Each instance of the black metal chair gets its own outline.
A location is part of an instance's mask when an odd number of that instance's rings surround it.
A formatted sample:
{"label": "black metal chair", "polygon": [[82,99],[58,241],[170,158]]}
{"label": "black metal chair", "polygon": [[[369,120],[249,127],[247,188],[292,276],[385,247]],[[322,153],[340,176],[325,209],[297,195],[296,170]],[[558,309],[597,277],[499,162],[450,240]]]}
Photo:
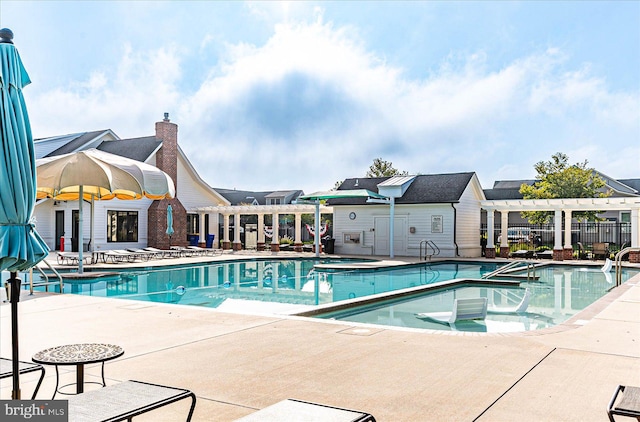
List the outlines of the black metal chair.
{"label": "black metal chair", "polygon": [[[608,406],[607,411],[610,422],[615,422],[613,415],[616,415],[630,417],[634,417],[640,420],[640,388],[620,385],[619,384]],[[618,400],[619,393],[622,393],[622,398]]]}
{"label": "black metal chair", "polygon": [[[39,364],[29,362],[19,361],[19,373],[24,374],[37,371],[41,371],[40,377],[34,391],[32,395],[32,400],[36,398],[37,393],[42,383],[45,373],[44,367]],[[8,378],[13,376],[13,360],[5,358],[0,358],[0,379]]]}

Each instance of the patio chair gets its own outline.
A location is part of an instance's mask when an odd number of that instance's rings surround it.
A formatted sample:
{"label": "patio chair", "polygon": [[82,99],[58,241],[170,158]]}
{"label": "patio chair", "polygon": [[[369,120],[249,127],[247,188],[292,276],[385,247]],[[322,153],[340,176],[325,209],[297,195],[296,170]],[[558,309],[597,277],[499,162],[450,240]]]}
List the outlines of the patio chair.
{"label": "patio chair", "polygon": [[283,422],[294,421],[317,422],[333,421],[334,422],[377,422],[373,415],[360,411],[336,407],[294,399],[287,399],[267,407],[236,420],[236,422]]}
{"label": "patio chair", "polygon": [[603,259],[608,258],[610,257],[609,244],[607,243],[599,242],[595,242],[597,243],[593,243],[593,247],[592,254],[593,258],[596,259],[601,256]]}
{"label": "patio chair", "polygon": [[[19,374],[24,374],[33,372],[40,371],[40,376],[31,398],[33,400],[35,399],[39,389],[41,385],[45,375],[45,371],[42,365],[30,362],[19,361]],[[12,377],[13,373],[13,360],[5,358],[0,358],[0,379]]]}
{"label": "patio chair", "polygon": [[459,321],[482,319],[486,319],[488,302],[487,298],[469,298],[465,299],[455,299],[453,309],[451,312],[442,312],[420,313],[414,315],[418,318],[444,324],[453,324]]}
{"label": "patio chair", "polygon": [[528,287],[525,291],[523,296],[520,302],[514,307],[501,307],[495,308],[497,307],[488,308],[487,311],[488,313],[499,314],[513,314],[524,313],[527,309],[530,301],[531,293]]}
{"label": "patio chair", "polygon": [[[615,422],[613,415],[616,415],[630,417],[634,417],[638,420],[640,420],[640,388],[637,387],[618,385],[608,406],[607,413],[610,421]],[[622,397],[618,402],[618,396],[622,393]]]}
{"label": "patio chair", "polygon": [[186,421],[189,422],[192,418],[196,403],[196,396],[191,390],[148,383],[140,381],[131,380],[68,397],[69,420],[86,422],[129,421],[134,417],[161,407],[187,398],[191,398],[191,405]]}

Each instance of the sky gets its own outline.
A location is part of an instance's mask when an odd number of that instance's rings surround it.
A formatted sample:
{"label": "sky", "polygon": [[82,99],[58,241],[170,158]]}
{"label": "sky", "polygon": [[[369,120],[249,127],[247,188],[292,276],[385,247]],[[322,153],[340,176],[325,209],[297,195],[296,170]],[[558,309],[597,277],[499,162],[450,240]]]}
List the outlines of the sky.
{"label": "sky", "polygon": [[484,189],[491,188],[496,180],[535,179],[535,164],[560,151],[568,156],[571,164],[584,162],[613,179],[640,178],[640,1],[381,1],[281,2],[169,1],[0,1],[0,27],[9,27],[32,83],[24,89],[34,139],[109,128],[122,139],[153,135],[165,112],[178,127],[179,144],[202,179],[212,187],[258,191],[302,189],[306,193],[330,189],[345,178],[364,177],[376,157],[391,162],[396,169],[413,174],[476,172]]}

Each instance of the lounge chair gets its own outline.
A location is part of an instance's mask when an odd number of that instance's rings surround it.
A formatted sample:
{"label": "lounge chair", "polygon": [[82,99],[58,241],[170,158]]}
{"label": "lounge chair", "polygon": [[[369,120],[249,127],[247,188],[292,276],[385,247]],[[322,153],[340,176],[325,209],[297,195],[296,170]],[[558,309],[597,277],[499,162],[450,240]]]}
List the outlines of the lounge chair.
{"label": "lounge chair", "polygon": [[444,324],[453,324],[459,321],[482,319],[486,319],[488,302],[487,298],[470,298],[466,299],[454,299],[453,311],[449,312],[442,312],[420,313],[414,315],[418,318]]}
{"label": "lounge chair", "polygon": [[146,251],[153,252],[164,258],[168,257],[173,258],[183,256],[182,252],[180,250],[172,249],[160,249],[153,247],[148,247],[144,248],[141,248]]}
{"label": "lounge chair", "polygon": [[[640,420],[640,388],[628,386],[618,385],[608,406],[607,413],[610,421],[615,422],[613,415],[616,415],[630,417],[634,417],[638,420]],[[617,398],[622,392],[622,397],[618,402]]]}
{"label": "lounge chair", "polygon": [[144,261],[147,261],[158,257],[156,253],[148,251],[138,248],[128,248],[127,247],[126,252],[132,253],[136,255],[136,257]]}
{"label": "lounge chair", "polygon": [[196,255],[211,256],[217,255],[222,253],[222,250],[219,250],[207,248],[203,248],[196,246],[188,246],[186,249],[189,251],[193,251]]}
{"label": "lounge chair", "polygon": [[[76,252],[65,252],[59,251],[55,253],[58,255],[56,256],[58,265],[79,265],[79,254]],[[83,255],[83,262],[89,264],[91,261],[92,255],[89,253]]]}
{"label": "lounge chair", "polygon": [[104,263],[107,263],[110,259],[112,263],[133,262],[136,258],[135,254],[128,252],[124,250],[107,250],[102,253],[102,258]]}
{"label": "lounge chair", "polygon": [[236,422],[265,422],[288,421],[323,422],[327,421],[340,422],[376,422],[374,416],[368,413],[309,402],[293,399],[287,399],[267,407],[236,420]]}
{"label": "lounge chair", "polygon": [[519,250],[515,251],[510,254],[512,258],[533,258],[534,256],[534,251],[526,250]]}
{"label": "lounge chair", "polygon": [[130,421],[133,417],[187,398],[191,398],[191,406],[186,421],[191,420],[196,404],[196,395],[189,390],[131,380],[68,397],[69,420],[79,422]]}
{"label": "lounge chair", "polygon": [[523,295],[522,299],[517,306],[513,307],[503,307],[495,308],[497,307],[488,308],[487,311],[488,313],[499,314],[513,314],[522,313],[526,312],[529,304],[531,293],[529,289],[525,289],[524,295]]}
{"label": "lounge chair", "polygon": [[552,259],[553,257],[553,251],[551,250],[546,250],[544,251],[536,252],[535,255],[537,258],[542,259]]}
{"label": "lounge chair", "polygon": [[[19,361],[19,374],[24,374],[37,371],[41,371],[40,377],[32,395],[32,401],[36,398],[37,393],[42,383],[45,373],[44,367],[42,365],[30,362]],[[13,360],[5,358],[0,358],[0,379],[12,377],[13,373]]]}

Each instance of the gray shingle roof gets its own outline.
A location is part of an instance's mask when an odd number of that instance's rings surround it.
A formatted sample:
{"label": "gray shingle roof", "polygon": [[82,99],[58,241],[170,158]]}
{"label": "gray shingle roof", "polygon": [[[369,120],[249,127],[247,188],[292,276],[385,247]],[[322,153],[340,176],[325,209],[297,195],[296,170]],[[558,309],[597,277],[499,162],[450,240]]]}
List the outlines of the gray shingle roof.
{"label": "gray shingle roof", "polygon": [[640,194],[640,179],[617,179],[619,182],[624,184],[636,190],[636,193]]}
{"label": "gray shingle roof", "polygon": [[162,141],[154,136],[147,137],[144,137],[128,139],[108,141],[105,141],[100,144],[97,149],[106,152],[119,155],[128,158],[143,162],[145,162],[151,155],[162,143]]}
{"label": "gray shingle roof", "polygon": [[[440,174],[434,175],[417,175],[414,180],[401,198],[396,198],[395,203],[400,204],[448,203],[458,202],[464,191],[470,182],[474,174],[473,172],[467,172],[463,173]],[[359,189],[367,189],[372,191],[378,193],[377,185],[391,177],[380,177],[376,178],[351,178],[344,181],[338,190]],[[328,201],[328,205],[361,205],[366,204],[366,199],[362,198],[341,198]]]}
{"label": "gray shingle roof", "polygon": [[65,144],[59,148],[47,154],[46,157],[48,157],[60,155],[73,152],[77,149],[93,139],[108,131],[106,130],[99,130],[101,131],[96,131],[80,133],[70,141]]}

